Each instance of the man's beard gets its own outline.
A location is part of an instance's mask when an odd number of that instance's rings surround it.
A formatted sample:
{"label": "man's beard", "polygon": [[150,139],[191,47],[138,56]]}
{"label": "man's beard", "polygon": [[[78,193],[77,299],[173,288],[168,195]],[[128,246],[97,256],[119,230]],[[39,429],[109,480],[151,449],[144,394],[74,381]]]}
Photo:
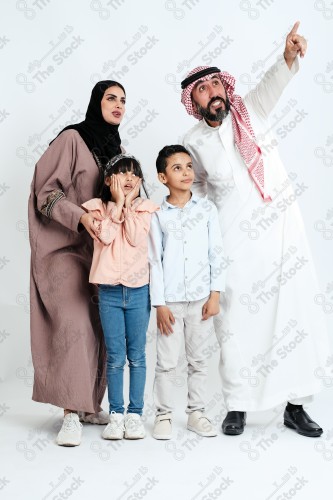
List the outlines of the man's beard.
{"label": "man's beard", "polygon": [[[222,122],[227,116],[230,110],[230,101],[226,95],[226,99],[221,97],[215,96],[209,102],[206,108],[196,104],[198,113],[205,119],[209,121],[216,122]],[[218,101],[216,100],[220,100],[224,103],[225,109],[217,109],[214,113],[210,111],[210,107],[213,102]]]}

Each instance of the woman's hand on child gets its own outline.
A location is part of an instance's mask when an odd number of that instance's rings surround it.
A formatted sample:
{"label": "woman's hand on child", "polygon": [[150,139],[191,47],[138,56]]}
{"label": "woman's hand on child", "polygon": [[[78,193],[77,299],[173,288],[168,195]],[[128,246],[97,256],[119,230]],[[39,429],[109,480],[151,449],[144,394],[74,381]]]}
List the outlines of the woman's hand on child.
{"label": "woman's hand on child", "polygon": [[139,196],[140,188],[142,181],[142,180],[140,177],[137,182],[129,193],[126,195],[125,200],[125,208],[126,208],[130,207],[133,200]]}
{"label": "woman's hand on child", "polygon": [[202,312],[202,320],[207,320],[209,317],[217,315],[220,311],[219,301],[220,293],[215,291],[212,291],[209,298],[205,304],[203,305]]}
{"label": "woman's hand on child", "polygon": [[166,306],[158,306],[156,307],[157,313],[157,325],[162,335],[167,335],[167,336],[173,333],[173,330],[171,324],[175,324],[175,320],[173,315],[170,309]]}
{"label": "woman's hand on child", "polygon": [[111,177],[110,190],[113,201],[115,202],[117,206],[119,206],[123,207],[125,200],[125,196],[120,184],[120,182],[117,176],[116,175],[112,175]]}
{"label": "woman's hand on child", "polygon": [[93,213],[86,213],[82,215],[79,222],[83,225],[92,238],[96,241],[99,241],[98,237],[100,232],[99,228],[101,224],[96,224],[96,221],[102,221],[103,217],[94,211]]}

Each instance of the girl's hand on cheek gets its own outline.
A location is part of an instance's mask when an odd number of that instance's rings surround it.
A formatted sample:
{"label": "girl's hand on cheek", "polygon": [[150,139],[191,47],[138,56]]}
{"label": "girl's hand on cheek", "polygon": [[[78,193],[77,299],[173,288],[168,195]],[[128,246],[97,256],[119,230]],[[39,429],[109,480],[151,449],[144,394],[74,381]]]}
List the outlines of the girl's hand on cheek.
{"label": "girl's hand on cheek", "polygon": [[131,206],[132,201],[138,197],[139,196],[140,188],[140,187],[142,183],[142,179],[140,177],[137,182],[131,191],[126,195],[125,202],[125,207],[127,208]]}
{"label": "girl's hand on cheek", "polygon": [[124,205],[125,199],[124,193],[121,187],[120,182],[117,176],[113,174],[111,177],[110,190],[112,198],[112,199],[116,204],[117,205],[122,207]]}

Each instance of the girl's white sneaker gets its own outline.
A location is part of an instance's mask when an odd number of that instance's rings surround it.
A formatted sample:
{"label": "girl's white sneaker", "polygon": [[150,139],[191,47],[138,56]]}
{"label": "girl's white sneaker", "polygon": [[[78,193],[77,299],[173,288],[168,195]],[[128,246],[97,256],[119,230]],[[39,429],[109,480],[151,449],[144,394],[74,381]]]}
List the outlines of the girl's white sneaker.
{"label": "girl's white sneaker", "polygon": [[109,416],[109,422],[102,434],[103,439],[118,440],[123,439],[124,433],[124,417],[123,415],[119,413],[112,412]]}
{"label": "girl's white sneaker", "polygon": [[124,434],[125,439],[141,439],[145,437],[145,431],[140,415],[132,413],[130,413],[125,416],[124,422],[125,430],[125,436]]}

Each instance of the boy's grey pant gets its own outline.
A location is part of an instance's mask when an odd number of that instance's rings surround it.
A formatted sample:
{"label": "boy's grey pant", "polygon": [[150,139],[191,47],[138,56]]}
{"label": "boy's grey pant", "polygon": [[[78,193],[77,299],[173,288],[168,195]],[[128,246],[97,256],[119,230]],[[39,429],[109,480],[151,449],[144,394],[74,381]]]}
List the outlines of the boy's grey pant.
{"label": "boy's grey pant", "polygon": [[166,304],[174,315],[175,323],[172,327],[173,333],[167,336],[157,331],[157,360],[153,392],[155,406],[158,414],[164,414],[172,411],[174,407],[174,400],[173,396],[175,387],[180,384],[179,375],[175,373],[181,351],[183,337],[185,342],[185,350],[188,369],[188,401],[186,413],[190,413],[196,410],[204,411],[205,407],[207,372],[207,357],[204,353],[205,347],[216,340],[212,317],[204,321],[202,319],[202,308],[208,297],[200,300],[189,302],[175,302]]}

